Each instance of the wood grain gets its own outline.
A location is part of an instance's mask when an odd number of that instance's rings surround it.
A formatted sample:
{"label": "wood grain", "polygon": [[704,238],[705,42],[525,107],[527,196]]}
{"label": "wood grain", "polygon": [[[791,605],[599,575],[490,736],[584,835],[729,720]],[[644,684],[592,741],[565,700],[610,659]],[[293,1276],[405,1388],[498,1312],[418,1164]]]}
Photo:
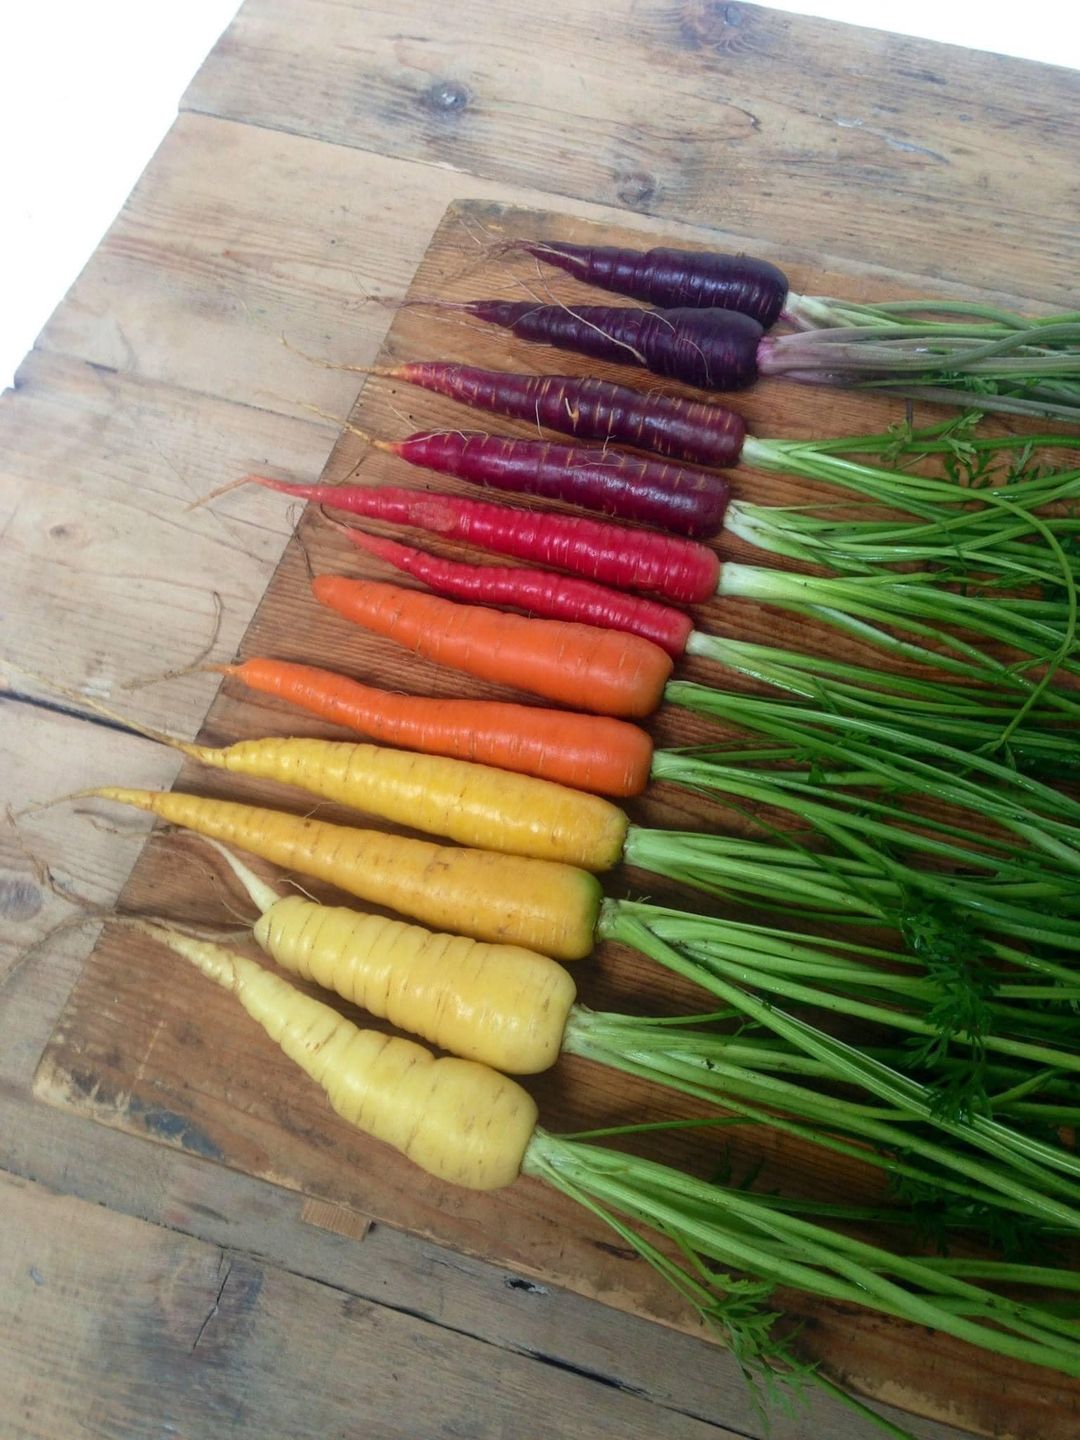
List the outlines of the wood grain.
{"label": "wood grain", "polygon": [[[270,1267],[252,1255],[230,1252],[0,1174],[0,1204],[6,1219],[0,1238],[0,1320],[8,1341],[0,1352],[0,1375],[13,1440],[142,1437],[151,1405],[156,1434],[195,1436],[260,1433],[315,1440],[331,1435],[362,1435],[367,1440],[399,1440],[416,1435],[448,1440],[499,1440],[514,1433],[517,1415],[535,1440],[572,1440],[591,1401],[592,1381],[350,1295],[338,1287]],[[657,1409],[640,1396],[613,1392],[602,1414],[590,1412],[590,1434],[601,1440],[654,1440]],[[739,1440],[733,1430],[668,1410],[662,1432],[673,1440]]]}
{"label": "wood grain", "polygon": [[[57,806],[20,820],[21,844],[10,829],[0,831],[0,1031],[0,1171],[40,1179],[45,1185],[127,1214],[327,1284],[361,1302],[388,1307],[548,1364],[604,1377],[605,1386],[587,1409],[602,1409],[620,1388],[650,1399],[661,1415],[669,1409],[760,1438],[764,1431],[732,1358],[687,1335],[582,1299],[571,1292],[382,1226],[354,1209],[310,1199],[202,1159],[196,1148],[177,1147],[184,1128],[163,1109],[146,1108],[125,1134],[77,1113],[35,1103],[29,1095],[32,1072],[90,948],[94,928],[70,929],[31,949],[51,928],[74,914],[63,894],[77,894],[105,909],[116,900],[147,827],[144,817],[109,815],[107,830],[68,806]],[[7,800],[17,809],[118,776],[148,787],[169,786],[176,772],[175,757],[141,738],[28,704],[0,704],[0,752]],[[20,1311],[19,1319],[29,1347],[50,1355],[70,1349],[85,1306],[101,1306],[92,1274],[66,1272],[68,1309]],[[793,1417],[775,1416],[770,1440],[805,1440],[809,1425],[837,1440],[862,1440],[862,1422],[817,1394]],[[35,1436],[69,1434],[54,1407],[38,1399]],[[67,1231],[66,1217],[55,1207],[38,1213],[37,1236]],[[954,1431],[904,1419],[924,1440],[949,1440]],[[14,1433],[15,1386],[0,1401],[5,1433]],[[184,884],[206,885],[208,873],[196,864]],[[365,1236],[362,1247],[324,1228],[330,1221],[336,1231]],[[173,1148],[145,1142],[170,1130]],[[100,1374],[88,1368],[82,1390],[100,1383]],[[45,865],[59,893],[42,884]],[[41,755],[50,756],[46,778]]]}
{"label": "wood grain", "polygon": [[[491,1197],[449,1191],[347,1129],[252,1026],[235,1020],[228,996],[203,992],[192,1010],[192,977],[151,947],[115,932],[98,945],[47,1049],[38,1075],[37,1092],[51,1102],[393,1224],[511,1268],[681,1328],[690,1324],[677,1301],[643,1265],[612,1245],[604,1229],[531,1181]],[[1080,1388],[978,1354],[938,1336],[930,1349],[903,1326],[792,1299],[790,1312],[807,1320],[802,1346],[853,1388],[989,1433],[1029,1440],[1066,1440],[1080,1412]],[[307,592],[306,566],[361,569],[342,538],[309,518],[303,528],[308,560],[292,543],[243,641],[242,655],[271,652],[320,661],[396,688],[435,693],[501,693],[462,681],[318,612]],[[668,1114],[672,1099],[579,1061],[566,1061],[533,1085],[549,1128],[575,1128]],[[232,904],[224,886],[206,881],[207,860],[196,843],[168,841],[147,851],[124,894],[125,907],[227,924]],[[763,1157],[763,1180],[816,1196],[872,1196],[877,1181],[835,1160],[741,1129],[724,1154],[738,1174]],[[416,310],[398,315],[384,354],[461,353],[498,364],[544,363],[503,334],[446,326]],[[663,1004],[682,1010],[688,1001],[639,958],[604,946],[580,982],[586,1003],[625,1008]],[[453,207],[414,281],[417,294],[456,294],[465,282],[458,270],[458,239],[466,212]],[[291,723],[271,704],[224,695],[213,708],[204,734],[217,741],[267,730]],[[575,235],[578,221],[474,205],[467,218],[493,232]],[[660,790],[633,812],[645,823],[704,824],[700,803]],[[270,787],[186,773],[184,787],[267,800],[296,809],[309,808]],[[401,395],[380,379],[365,386],[355,419],[374,430],[400,409]],[[714,1146],[661,1135],[653,1151],[659,1157],[713,1171],[722,1158]],[[838,429],[878,423],[883,403],[844,398],[828,418]],[[776,620],[725,605],[702,614],[740,635]],[[426,425],[455,424],[453,407],[425,396],[408,398],[409,416]],[[326,478],[341,478],[363,457],[361,441],[346,431],[331,457]],[[671,710],[658,719],[655,733],[665,743],[682,743],[701,732]],[[785,423],[808,426],[819,401],[808,391],[784,406]],[[362,465],[362,477],[376,482],[392,463],[379,457]],[[1007,1408],[985,1382],[991,1372],[1011,1387]],[[793,498],[798,492],[779,480],[762,489],[772,498]],[[613,894],[635,884],[634,877],[615,875]],[[767,388],[751,404],[769,405]]]}
{"label": "wood grain", "polygon": [[[605,1379],[587,1412],[623,1389],[653,1402],[661,1434],[668,1409],[759,1438],[763,1433],[740,1373],[729,1356],[682,1334],[405,1234],[344,1206],[329,1206],[202,1159],[196,1153],[146,1142],[144,1128],[125,1133],[31,1099],[33,1070],[90,948],[94,928],[68,929],[33,949],[34,942],[74,912],[63,894],[78,894],[104,908],[116,901],[147,825],[132,816],[129,839],[117,835],[125,817],[111,817],[108,832],[68,807],[60,806],[21,818],[21,847],[11,829],[0,830],[0,1031],[0,1169],[102,1206],[328,1285],[362,1303],[383,1306],[535,1360]],[[174,758],[145,740],[36,706],[11,702],[0,705],[0,754],[7,798],[16,809],[118,775],[147,786],[169,785],[176,771]],[[20,1311],[20,1346],[53,1355],[69,1348],[85,1307],[101,1304],[91,1276],[77,1268],[65,1271],[67,1308]],[[805,1440],[809,1423],[839,1440],[861,1440],[862,1422],[821,1395],[795,1418],[776,1417],[771,1440]],[[42,1239],[67,1227],[62,1206],[40,1212],[33,1234]],[[0,1429],[14,1433],[14,1385],[0,1394]],[[35,1422],[54,1436],[69,1434],[53,1409],[44,1404]],[[949,1440],[940,1426],[915,1426],[925,1440]],[[337,1230],[365,1236],[362,1244],[321,1227],[329,1217]],[[51,790],[43,790],[42,754],[48,755]],[[89,1368],[83,1376],[89,1394],[102,1376]],[[43,883],[46,865],[57,893]],[[8,1311],[0,1323],[6,1341]]]}
{"label": "wood grain", "polygon": [[[189,112],[181,116],[105,238],[40,338],[39,348],[90,363],[105,377],[113,372],[312,422],[311,406],[340,421],[359,389],[356,377],[324,364],[371,364],[436,226],[465,183],[454,171]],[[844,294],[851,299],[926,294],[928,285],[917,273],[918,246],[897,244],[880,264],[840,259],[828,241],[819,253],[776,246],[765,223],[760,229],[725,234],[725,243],[781,259],[796,290]],[[442,278],[458,277],[465,295],[481,274],[507,298],[529,297],[539,284],[535,265],[483,266],[492,251],[483,229],[462,227],[446,234]],[[543,192],[478,178],[467,183],[470,197],[497,205],[549,206]],[[979,258],[976,290],[934,279],[931,291],[1015,306],[1026,302],[1014,277],[992,293]],[[685,244],[717,243],[694,227],[635,217],[634,243],[656,243],[664,235]],[[628,221],[612,209],[580,203],[577,218],[610,228]],[[761,418],[760,434],[774,435],[787,413],[773,410]],[[1057,255],[1076,253],[1064,239]],[[448,325],[432,337],[448,340]]]}
{"label": "wood grain", "polygon": [[[6,619],[2,660],[29,668],[78,694],[113,705],[134,720],[194,733],[217,686],[217,678],[200,673],[131,689],[128,683],[191,664],[220,632],[211,660],[231,656],[289,534],[288,507],[252,492],[240,512],[192,505],[227,480],[273,461],[301,473],[318,470],[331,446],[334,431],[313,417],[290,419],[40,353],[31,357],[20,370],[18,389],[0,404],[0,524],[5,562],[0,568],[0,607]],[[41,689],[12,675],[10,683],[33,694]],[[216,627],[215,592],[220,598],[220,625]]]}
{"label": "wood grain", "polygon": [[712,228],[724,235],[765,237],[784,263],[802,262],[823,251],[857,262],[904,266],[920,274],[1010,290],[1069,309],[1075,289],[1079,80],[1075,72],[720,0],[614,0],[601,11],[567,0],[536,6],[517,0],[472,0],[439,9],[425,1],[315,0],[298,28],[291,0],[249,0],[195,79],[184,102],[188,108],[491,179]]}

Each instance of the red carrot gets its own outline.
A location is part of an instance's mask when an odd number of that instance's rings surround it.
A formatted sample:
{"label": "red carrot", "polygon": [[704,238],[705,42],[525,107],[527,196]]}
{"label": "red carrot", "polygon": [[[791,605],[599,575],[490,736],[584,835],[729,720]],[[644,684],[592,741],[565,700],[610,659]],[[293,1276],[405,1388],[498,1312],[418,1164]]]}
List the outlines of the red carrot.
{"label": "red carrot", "polygon": [[641,794],[649,780],[653,749],[649,736],[635,725],[613,718],[482,699],[435,698],[384,691],[315,667],[256,657],[237,665],[214,667],[261,693],[282,699],[330,722],[381,742],[422,752],[478,762],[603,794],[623,797]]}
{"label": "red carrot", "polygon": [[731,310],[687,308],[652,310],[631,307],[539,305],[535,303],[482,300],[470,302],[416,301],[410,302],[455,310],[512,331],[519,338],[544,343],[611,362],[640,365],[657,374],[710,391],[738,390],[752,385],[759,377],[759,346],[764,354],[762,326],[753,318]]}
{"label": "red carrot", "polygon": [[745,423],[733,412],[713,403],[658,393],[647,393],[599,379],[560,375],[534,375],[485,370],[453,363],[428,361],[375,368],[369,371],[447,396],[476,409],[532,421],[541,426],[587,440],[612,441],[678,460],[709,466],[728,467],[737,464],[745,434]]}
{"label": "red carrot", "polygon": [[423,582],[440,595],[492,605],[513,607],[537,616],[624,631],[657,644],[675,658],[683,654],[693,626],[688,616],[672,607],[588,581],[524,567],[482,566],[458,563],[350,527],[340,526],[357,547]]}
{"label": "red carrot", "polygon": [[570,706],[608,715],[638,717],[651,714],[660,703],[673,667],[670,656],[656,645],[632,635],[568,622],[528,618],[453,602],[394,585],[321,574],[311,581],[315,598],[348,619],[427,658],[485,680],[511,685]]}
{"label": "red carrot", "polygon": [[720,529],[731,494],[727,482],[713,473],[594,446],[575,446],[457,431],[419,432],[397,441],[377,440],[350,426],[371,445],[414,464],[479,485],[557,500],[690,536],[710,536]]}
{"label": "red carrot", "polygon": [[686,251],[660,246],[645,251],[609,246],[588,246],[555,241],[526,241],[513,242],[506,248],[520,248],[540,260],[564,270],[585,283],[662,307],[721,308],[749,314],[768,329],[780,318],[788,293],[788,280],[782,271],[768,262],[747,255]]}
{"label": "red carrot", "polygon": [[618,588],[652,591],[677,604],[702,602],[716,594],[721,565],[714,551],[696,542],[582,517],[554,514],[398,488],[293,484],[253,474],[246,479],[296,497],[326,504],[363,517],[418,527],[489,551],[563,569]]}

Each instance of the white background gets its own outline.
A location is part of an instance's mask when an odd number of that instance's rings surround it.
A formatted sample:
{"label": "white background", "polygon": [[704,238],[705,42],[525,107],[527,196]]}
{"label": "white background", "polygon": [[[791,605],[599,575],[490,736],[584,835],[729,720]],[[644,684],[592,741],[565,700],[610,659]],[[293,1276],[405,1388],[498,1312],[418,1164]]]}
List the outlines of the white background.
{"label": "white background", "polygon": [[[0,385],[4,385],[110,223],[173,120],[182,91],[239,6],[233,0],[0,0],[0,313]],[[803,0],[776,0],[774,7],[1080,68],[1080,7],[1072,0]]]}

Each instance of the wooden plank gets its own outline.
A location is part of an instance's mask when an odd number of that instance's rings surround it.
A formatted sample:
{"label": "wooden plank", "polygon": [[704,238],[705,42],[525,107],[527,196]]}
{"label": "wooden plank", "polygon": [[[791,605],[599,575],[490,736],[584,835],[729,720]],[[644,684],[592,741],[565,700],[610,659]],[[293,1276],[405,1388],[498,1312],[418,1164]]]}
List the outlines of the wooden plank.
{"label": "wooden plank", "polygon": [[[347,1130],[254,1028],[236,1020],[227,996],[201,992],[197,1012],[191,1009],[192,977],[158,953],[114,934],[97,948],[50,1044],[38,1076],[38,1092],[50,1101],[302,1190],[307,1195],[412,1229],[469,1253],[680,1327],[688,1323],[677,1302],[646,1268],[612,1245],[604,1229],[528,1180],[492,1197],[451,1192]],[[1076,1424],[1079,1389],[975,1354],[937,1337],[930,1352],[901,1327],[794,1301],[791,1312],[811,1319],[800,1343],[855,1388],[991,1433],[1064,1440]],[[298,544],[291,546],[244,641],[244,653],[301,654],[400,688],[461,693],[462,681],[315,613]],[[557,1129],[660,1115],[671,1100],[580,1062],[565,1062],[534,1085],[547,1123]],[[220,887],[207,891],[205,858],[196,844],[172,844],[147,853],[125,894],[125,905],[226,923],[231,915]],[[811,1195],[872,1195],[875,1183],[849,1166],[777,1143],[775,1136],[739,1133],[727,1149],[737,1173],[764,1155],[763,1184],[784,1183]],[[605,947],[581,980],[585,1003],[629,1008],[690,1003],[640,959]],[[418,293],[454,293],[461,284],[454,239],[463,217],[455,208],[448,216],[417,278]],[[216,739],[265,731],[273,707],[224,697],[212,713],[206,733]],[[521,352],[507,336],[439,327],[438,344],[464,347],[480,363],[514,364]],[[431,318],[408,310],[398,317],[387,353],[424,353],[436,341]],[[633,812],[650,823],[703,822],[699,806],[663,791]],[[358,568],[340,536],[311,524],[304,528],[312,564]],[[573,236],[575,222],[482,207],[474,213],[487,226],[551,226],[547,233]],[[364,389],[357,420],[371,429],[400,402],[392,386],[382,381]],[[716,1169],[716,1152],[667,1136],[656,1139],[656,1155]],[[265,797],[305,809],[267,786],[214,781],[214,793]],[[344,435],[326,472],[337,478],[355,465],[359,441]],[[408,401],[431,425],[453,424],[453,407],[425,399]],[[699,732],[667,713],[655,731],[666,742],[683,742]],[[723,609],[724,624],[745,635],[766,621],[750,610]],[[986,1404],[990,1371],[1011,1386],[1010,1405]],[[805,424],[818,399],[808,392],[786,414],[792,425]],[[848,401],[869,425],[884,403]],[[379,461],[361,472],[374,481],[383,474]],[[775,498],[794,495],[780,484]],[[752,403],[768,404],[767,390]]]}
{"label": "wooden plank", "polygon": [[[358,388],[354,377],[312,366],[298,351],[357,364],[373,359],[393,313],[368,301],[371,294],[402,295],[446,206],[460,192],[460,178],[453,173],[198,115],[183,115],[174,125],[109,232],[39,339],[39,346],[129,374],[312,420],[302,401],[341,416],[348,412]],[[543,194],[492,183],[477,187],[482,195],[545,204]]]}
{"label": "wooden plank", "polygon": [[[572,1440],[588,1413],[590,1434],[604,1440],[654,1440],[659,1411],[640,1397],[612,1390],[596,1405],[597,1381],[464,1337],[446,1328],[357,1298],[337,1287],[279,1270],[248,1255],[220,1249],[0,1174],[0,1204],[6,1219],[0,1238],[0,1323],[7,1339],[0,1351],[0,1421],[11,1440],[160,1435],[287,1434],[297,1440],[321,1440],[328,1434],[364,1435],[365,1440],[392,1440],[419,1435],[495,1440],[508,1434],[508,1417],[517,1415],[535,1440]],[[659,1421],[670,1440],[739,1440],[734,1431],[667,1410]]]}
{"label": "wooden plank", "polygon": [[[103,242],[40,338],[40,347],[146,380],[189,389],[311,421],[310,404],[337,418],[346,415],[358,388],[356,376],[315,366],[301,354],[350,365],[372,362],[394,313],[369,295],[400,299],[443,212],[465,184],[454,171],[189,113],[177,122]],[[808,243],[780,249],[769,225],[755,232],[727,233],[725,243],[782,258],[795,288],[862,297],[926,293],[927,283],[915,275],[918,247],[894,245],[882,266],[835,259],[831,242],[815,254]],[[477,268],[491,253],[483,230],[463,228],[447,236],[448,267],[469,281],[462,293],[475,295],[480,276],[501,295],[518,299],[536,292],[537,269],[522,264]],[[468,181],[473,198],[547,208],[549,195],[491,180]],[[716,240],[697,229],[636,217],[634,243],[663,235],[688,244]],[[933,291],[1020,305],[1016,294],[964,289],[933,280]],[[580,203],[575,211],[607,226],[626,221],[614,211]],[[436,355],[451,328],[431,333]],[[761,433],[775,434],[775,419],[767,414]]]}
{"label": "wooden plank", "polygon": [[186,107],[483,177],[768,240],[792,263],[826,249],[849,260],[904,265],[923,274],[1008,289],[1070,309],[1076,265],[1078,78],[1069,70],[717,0],[671,0],[659,6],[614,0],[600,11],[565,0],[538,7],[516,0],[468,0],[442,9],[424,1],[314,0],[299,27],[291,0],[248,0],[193,82]]}
{"label": "wooden plank", "polygon": [[314,418],[290,419],[37,353],[21,368],[18,389],[0,398],[0,521],[5,563],[0,569],[0,606],[7,622],[3,657],[147,723],[195,732],[218,682],[201,673],[131,690],[126,683],[192,663],[214,637],[216,591],[221,600],[220,635],[212,659],[231,656],[280,553],[289,529],[287,506],[249,494],[240,515],[223,508],[190,508],[193,502],[237,475],[283,462],[297,473],[316,473],[330,448],[334,431]]}

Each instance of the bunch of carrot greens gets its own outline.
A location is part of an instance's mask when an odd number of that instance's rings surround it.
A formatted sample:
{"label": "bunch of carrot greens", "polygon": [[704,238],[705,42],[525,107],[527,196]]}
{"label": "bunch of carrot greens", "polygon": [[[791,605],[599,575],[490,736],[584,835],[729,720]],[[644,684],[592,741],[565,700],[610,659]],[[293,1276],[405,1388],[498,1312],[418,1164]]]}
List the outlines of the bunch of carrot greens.
{"label": "bunch of carrot greens", "polygon": [[[1079,803],[1039,777],[1076,771],[1077,569],[1069,504],[1080,494],[1080,470],[1035,466],[1062,438],[984,440],[972,420],[811,444],[751,439],[730,411],[587,379],[518,376],[432,362],[379,371],[503,415],[524,416],[604,448],[430,431],[379,448],[461,479],[579,505],[674,533],[388,488],[271,485],[370,518],[410,524],[566,572],[463,566],[360,532],[355,543],[454,599],[336,576],[314,577],[315,597],[339,613],[440,662],[597,714],[385,694],[310,667],[253,659],[226,672],[332,720],[428,755],[319,741],[248,741],[220,750],[165,740],[207,764],[276,780],[458,842],[454,848],[211,800],[106,787],[95,791],[423,921],[438,931],[278,895],[228,855],[259,915],[254,936],[281,966],[464,1058],[437,1060],[412,1042],[376,1039],[250,960],[162,927],[142,927],[230,990],[351,1121],[453,1182],[491,1189],[528,1173],[597,1214],[676,1287],[760,1382],[806,1375],[768,1300],[777,1285],[865,1306],[1076,1377],[1080,1330],[1070,1306],[1005,1298],[998,1283],[1080,1290],[1058,1247],[1080,1230],[1075,1021],[1080,992]],[[605,307],[465,306],[520,333],[717,387],[721,375],[829,367],[873,384],[977,389],[991,407],[1043,415],[1080,415],[1080,323],[1074,315],[1040,326],[995,313],[925,323],[901,310],[781,298],[775,313],[832,327],[819,336],[763,340],[760,323],[727,320],[700,268],[683,269],[676,314]],[[535,1105],[507,1074],[537,1072],[563,1052],[586,1057],[718,1107],[714,1122],[765,1126],[885,1173],[894,1188],[891,1205],[822,1205],[699,1180],[595,1140],[629,1137],[643,1126],[559,1139],[538,1128]],[[581,1006],[561,960],[580,959],[605,938],[633,947],[711,996],[709,1014],[659,1018],[597,1013]],[[678,608],[714,595],[747,597],[836,625],[904,666],[887,670],[701,633]],[[680,784],[747,815],[755,838],[642,829],[602,795],[636,795],[653,779]],[[622,861],[706,893],[783,912],[805,932],[604,896],[595,875]],[[735,502],[713,466],[742,460],[856,494],[844,512]],[[635,723],[666,700],[721,722],[729,738],[695,751],[657,750]],[[895,1238],[906,1227],[983,1236],[1004,1252],[995,1261],[907,1254]],[[723,531],[777,555],[830,568],[825,577],[721,563],[699,539]],[[680,276],[677,251],[630,260],[590,257],[586,279],[635,273],[641,299]],[[707,659],[784,695],[741,694],[670,678],[683,653]],[[837,1014],[871,1024],[876,1042],[858,1047],[832,1033]],[[818,922],[875,927],[877,939],[822,937]],[[576,247],[553,246],[542,256],[585,276]],[[456,599],[507,605],[529,616],[464,607]],[[611,447],[609,440],[655,452],[647,459]]]}

